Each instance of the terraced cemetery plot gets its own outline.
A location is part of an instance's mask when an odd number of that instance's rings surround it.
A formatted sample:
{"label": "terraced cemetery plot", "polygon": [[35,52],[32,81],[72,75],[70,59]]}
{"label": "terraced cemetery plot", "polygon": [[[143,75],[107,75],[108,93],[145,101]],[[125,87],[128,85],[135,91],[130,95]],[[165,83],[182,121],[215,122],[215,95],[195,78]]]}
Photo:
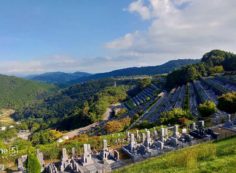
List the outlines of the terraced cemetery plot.
{"label": "terraced cemetery plot", "polygon": [[[160,116],[162,112],[168,111],[174,108],[181,108],[190,110],[191,113],[195,116],[199,115],[198,110],[198,106],[199,104],[209,100],[214,102],[216,105],[218,102],[218,97],[222,94],[227,92],[236,91],[236,84],[231,83],[227,83],[228,79],[223,82],[220,79],[224,77],[217,77],[211,78],[213,77],[209,78],[203,78],[200,80],[198,80],[188,84],[188,87],[185,85],[175,88],[172,89],[169,93],[165,93],[165,95],[156,102],[152,108],[141,117],[139,121],[148,120],[149,122],[153,122],[157,121]],[[218,109],[216,115],[214,116],[219,116],[226,115],[226,113],[219,110]],[[189,105],[185,105],[186,99]]]}
{"label": "terraced cemetery plot", "polygon": [[191,83],[189,83],[189,89],[190,95],[189,93],[190,100],[189,98],[190,102],[189,100],[190,103],[189,108],[190,106],[190,110],[193,115],[198,115],[197,105],[198,107],[197,97],[195,93],[193,84]]}
{"label": "terraced cemetery plot", "polygon": [[126,109],[130,110],[134,109],[148,102],[149,101],[153,101],[155,99],[156,95],[157,91],[158,93],[159,88],[153,84],[150,87],[146,88],[142,91],[139,93],[134,97],[130,99],[126,102],[123,104],[128,108]]}

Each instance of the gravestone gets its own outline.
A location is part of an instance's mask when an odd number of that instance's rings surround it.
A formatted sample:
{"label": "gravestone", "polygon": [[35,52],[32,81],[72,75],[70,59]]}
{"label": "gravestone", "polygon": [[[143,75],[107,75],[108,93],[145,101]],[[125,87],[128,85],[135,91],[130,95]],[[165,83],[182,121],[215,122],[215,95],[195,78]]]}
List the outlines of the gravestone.
{"label": "gravestone", "polygon": [[137,141],[140,141],[141,137],[140,138],[139,130],[136,130],[136,135]]}
{"label": "gravestone", "polygon": [[187,129],[185,128],[182,129],[182,134],[185,134],[183,135],[187,134]]}
{"label": "gravestone", "polygon": [[144,144],[146,139],[146,137],[145,133],[142,133],[142,144]]}
{"label": "gravestone", "polygon": [[197,129],[196,127],[196,123],[194,121],[191,126],[191,130],[193,131]]}
{"label": "gravestone", "polygon": [[130,147],[130,151],[133,152],[134,152],[136,148],[136,144],[134,134],[131,134],[131,138]]}
{"label": "gravestone", "polygon": [[100,157],[101,157],[103,161],[108,160],[109,155],[109,151],[107,145],[107,140],[104,139],[103,142],[103,148],[101,152],[100,153]]}
{"label": "gravestone", "polygon": [[66,148],[63,148],[62,150],[62,154],[61,161],[64,162],[68,160],[68,157]]}
{"label": "gravestone", "polygon": [[165,133],[165,138],[168,138],[168,128],[164,128],[164,133],[165,131],[164,135]]}
{"label": "gravestone", "polygon": [[145,133],[147,134],[145,144],[145,145],[148,149],[151,145],[151,140],[150,131],[149,130]]}
{"label": "gravestone", "polygon": [[158,137],[158,133],[156,129],[154,129],[153,134],[155,141]]}
{"label": "gravestone", "polygon": [[17,159],[17,164],[19,172],[20,171],[24,171],[25,170],[24,165],[24,164],[27,160],[28,156],[27,158],[27,155],[25,155],[21,156],[21,157]]}
{"label": "gravestone", "polygon": [[229,113],[227,116],[227,120],[224,125],[224,127],[229,128],[231,128],[233,126],[233,122],[231,120],[231,115]]}
{"label": "gravestone", "polygon": [[173,137],[171,137],[170,140],[171,145],[174,147],[176,147],[179,143],[177,138]]}
{"label": "gravestone", "polygon": [[69,164],[69,162],[68,158],[69,160],[66,148],[63,148],[62,151],[61,163],[60,167],[60,171],[62,171],[63,172]]}
{"label": "gravestone", "polygon": [[161,128],[161,134],[160,139],[163,143],[165,140],[165,129],[163,128]]}
{"label": "gravestone", "polygon": [[116,150],[114,150],[114,158],[117,162],[119,159],[119,152]]}
{"label": "gravestone", "polygon": [[159,150],[163,150],[164,148],[164,143],[161,141],[157,141],[157,147]]}
{"label": "gravestone", "polygon": [[75,159],[76,157],[76,152],[74,147],[73,146],[71,151],[72,153],[72,158]]}
{"label": "gravestone", "polygon": [[82,164],[83,166],[87,165],[92,164],[94,163],[92,159],[91,151],[90,144],[84,144],[83,147],[84,148],[84,152],[82,156]]}
{"label": "gravestone", "polygon": [[175,125],[173,129],[173,137],[177,138],[181,137],[180,136],[178,129],[178,125]]}
{"label": "gravestone", "polygon": [[199,129],[203,129],[205,125],[204,121],[202,120],[201,119],[198,123],[198,127]]}

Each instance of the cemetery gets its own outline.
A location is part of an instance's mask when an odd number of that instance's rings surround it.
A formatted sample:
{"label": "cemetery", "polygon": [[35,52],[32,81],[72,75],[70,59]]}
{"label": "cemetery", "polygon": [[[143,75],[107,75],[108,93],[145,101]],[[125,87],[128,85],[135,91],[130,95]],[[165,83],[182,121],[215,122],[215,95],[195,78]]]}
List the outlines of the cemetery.
{"label": "cemetery", "polygon": [[153,84],[143,90],[135,96],[128,101],[127,100],[124,104],[128,110],[131,110],[135,108],[139,107],[144,104],[150,100],[151,101],[153,101],[155,98],[156,97],[155,92],[158,92],[159,88],[155,85]]}
{"label": "cemetery", "polygon": [[[191,83],[188,83],[188,87],[185,85],[174,88],[168,93],[165,94],[158,100],[154,111],[151,111],[143,116],[139,121],[147,120],[150,122],[154,122],[158,120],[160,116],[161,113],[164,112],[169,111],[174,108],[183,108],[184,106],[184,101],[186,93],[187,88],[189,88],[189,110],[194,116],[199,116],[198,107],[199,104],[209,100],[214,102],[216,104],[218,103],[217,99],[221,94],[232,91],[236,91],[236,85],[231,82],[230,84],[226,79],[218,77],[214,77],[216,78],[201,78],[200,80],[196,80]],[[225,117],[228,115],[226,113],[221,111],[217,109],[217,111],[214,116],[218,116]],[[221,81],[224,80],[224,82]]]}
{"label": "cemetery", "polygon": [[[125,139],[121,139],[126,141],[119,151],[115,149],[110,149],[108,146],[107,140],[103,139],[103,146],[101,151],[92,150],[90,144],[83,144],[83,154],[79,157],[75,148],[71,148],[71,153],[65,148],[63,148],[61,154],[61,158],[59,162],[45,163],[43,153],[38,150],[36,155],[41,167],[41,171],[47,173],[60,173],[73,172],[77,173],[110,172],[115,169],[122,167],[128,164],[133,163],[144,160],[148,158],[157,156],[161,155],[165,153],[208,141],[213,140],[217,140],[221,133],[215,132],[214,128],[209,128],[205,127],[204,121],[200,121],[194,122],[187,128],[180,129],[178,125],[163,127],[161,127],[159,131],[155,128],[151,129],[146,129],[140,133],[137,129],[135,133],[127,131],[127,135]],[[234,135],[236,132],[236,120],[232,121],[229,114],[227,121],[223,125],[219,125],[218,129],[221,128],[234,131]],[[16,172],[21,173],[25,172],[24,166],[27,159],[27,155],[23,155],[17,159],[18,171]],[[120,159],[120,151],[127,155],[130,159]]]}

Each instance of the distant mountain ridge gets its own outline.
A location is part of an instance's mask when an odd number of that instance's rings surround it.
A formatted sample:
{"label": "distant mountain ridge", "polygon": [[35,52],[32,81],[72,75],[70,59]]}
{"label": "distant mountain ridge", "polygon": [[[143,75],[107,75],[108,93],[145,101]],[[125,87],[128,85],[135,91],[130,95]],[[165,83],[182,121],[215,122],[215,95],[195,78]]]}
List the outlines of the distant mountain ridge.
{"label": "distant mountain ridge", "polygon": [[182,67],[187,65],[194,64],[200,62],[200,59],[180,59],[176,60],[172,60],[165,63],[161,65],[155,66],[137,67],[133,67],[116,70],[110,72],[100,73],[99,73],[92,75],[79,78],[70,82],[70,84],[72,84],[89,81],[90,80],[95,80],[104,78],[117,77],[135,76],[140,75],[150,75],[163,74],[168,73],[174,70]]}
{"label": "distant mountain ridge", "polygon": [[103,73],[91,74],[83,72],[68,73],[60,72],[54,72],[46,73],[39,75],[28,77],[28,79],[35,80],[43,82],[56,84],[61,85],[72,85],[78,83],[94,80],[106,78],[117,77],[136,76],[141,75],[152,75],[168,73],[176,69],[186,65],[199,63],[201,61],[198,59],[177,59],[179,60],[174,60],[168,61],[168,62],[161,65],[156,66],[136,67],[125,68]]}
{"label": "distant mountain ridge", "polygon": [[45,73],[38,75],[34,75],[26,77],[28,79],[44,82],[48,83],[59,84],[67,83],[68,82],[79,78],[84,77],[91,75],[91,74],[84,72],[67,73],[63,72],[47,72],[49,73]]}

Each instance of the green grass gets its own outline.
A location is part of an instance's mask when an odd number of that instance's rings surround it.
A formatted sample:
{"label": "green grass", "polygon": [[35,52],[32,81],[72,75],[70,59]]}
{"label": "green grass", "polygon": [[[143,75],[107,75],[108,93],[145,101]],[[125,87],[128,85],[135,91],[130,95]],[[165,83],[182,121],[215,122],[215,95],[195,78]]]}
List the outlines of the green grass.
{"label": "green grass", "polygon": [[137,163],[131,165],[114,171],[116,173],[176,173],[213,173],[211,172],[218,173],[236,173],[236,137],[233,138],[228,139],[214,143],[207,143],[198,145],[188,148],[183,149],[178,151],[171,152],[159,157],[147,159],[147,160]]}

